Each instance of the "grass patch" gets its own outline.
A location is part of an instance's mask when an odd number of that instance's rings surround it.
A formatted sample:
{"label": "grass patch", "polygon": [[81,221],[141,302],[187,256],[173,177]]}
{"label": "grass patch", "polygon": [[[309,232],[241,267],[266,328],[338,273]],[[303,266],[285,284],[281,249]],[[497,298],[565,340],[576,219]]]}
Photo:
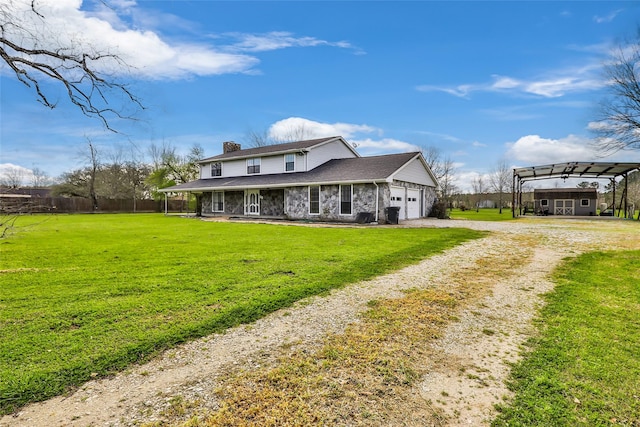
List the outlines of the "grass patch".
{"label": "grass patch", "polygon": [[8,413],[27,403],[60,394],[92,378],[108,375],[181,342],[252,321],[301,299],[403,267],[467,240],[486,235],[477,231],[458,229],[413,229],[362,227],[346,228],[314,228],[258,224],[214,223],[157,215],[82,215],[42,217],[20,217],[23,226],[33,221],[41,223],[0,242],[0,413]]}
{"label": "grass patch", "polygon": [[504,208],[501,214],[497,208],[481,208],[477,211],[474,209],[465,210],[455,209],[450,210],[450,217],[453,219],[462,219],[484,221],[505,221],[514,219],[511,210],[507,208]]}
{"label": "grass patch", "polygon": [[501,413],[491,425],[498,426],[521,426],[540,425],[559,426],[640,425],[640,317],[640,251],[628,251],[588,253],[566,263],[556,272],[557,288],[547,296],[548,303],[542,311],[540,322],[541,335],[529,341],[530,351],[514,368],[509,386],[516,393],[511,404],[498,407]]}

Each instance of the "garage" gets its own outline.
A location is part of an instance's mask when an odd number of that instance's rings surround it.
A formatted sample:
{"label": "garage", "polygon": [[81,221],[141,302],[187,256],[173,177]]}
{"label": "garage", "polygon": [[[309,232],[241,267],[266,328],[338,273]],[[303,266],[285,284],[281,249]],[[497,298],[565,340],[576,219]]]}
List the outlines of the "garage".
{"label": "garage", "polygon": [[399,207],[400,209],[398,218],[401,220],[406,219],[405,202],[405,197],[406,189],[403,187],[391,186],[390,191],[391,195],[390,206],[395,207]]}
{"label": "garage", "polygon": [[407,189],[407,219],[415,219],[420,218],[420,191],[417,189]]}

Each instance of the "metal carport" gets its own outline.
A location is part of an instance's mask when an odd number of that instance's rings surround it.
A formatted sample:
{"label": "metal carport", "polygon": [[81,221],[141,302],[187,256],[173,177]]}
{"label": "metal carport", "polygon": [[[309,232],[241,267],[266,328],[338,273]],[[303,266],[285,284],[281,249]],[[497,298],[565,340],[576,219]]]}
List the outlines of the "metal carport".
{"label": "metal carport", "polygon": [[[588,178],[608,178],[613,182],[617,177],[621,176],[625,179],[624,204],[625,219],[627,215],[628,200],[626,188],[627,178],[629,173],[640,169],[640,163],[602,162],[568,162],[555,164],[536,166],[532,166],[513,169],[512,214],[514,218],[521,214],[522,206],[522,187],[525,182],[544,179],[577,177]],[[614,184],[613,189],[613,200],[615,201],[615,190],[616,186]],[[615,217],[615,202],[613,207]]]}

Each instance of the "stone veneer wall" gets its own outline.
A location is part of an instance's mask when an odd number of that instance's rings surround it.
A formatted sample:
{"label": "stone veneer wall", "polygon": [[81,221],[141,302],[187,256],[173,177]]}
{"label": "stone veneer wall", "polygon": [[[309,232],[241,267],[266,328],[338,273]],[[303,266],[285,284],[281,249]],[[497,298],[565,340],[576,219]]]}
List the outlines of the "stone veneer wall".
{"label": "stone veneer wall", "polygon": [[266,216],[284,216],[284,191],[281,189],[276,189],[272,190],[261,190],[260,193],[261,197],[260,204],[260,214]]}
{"label": "stone veneer wall", "polygon": [[212,212],[212,192],[204,192],[202,199],[202,214],[207,215],[216,214],[220,215],[224,214],[229,215],[244,215],[244,191],[224,191],[224,212]]}
{"label": "stone veneer wall", "polygon": [[[376,187],[372,184],[353,184],[353,192],[352,215],[340,215],[340,200],[339,185],[322,185],[320,189],[320,214],[309,214],[309,187],[293,187],[285,189],[285,215],[291,219],[305,219],[323,221],[355,221],[356,217],[359,212],[370,212],[375,214],[375,209]],[[382,196],[382,188],[379,195]]]}

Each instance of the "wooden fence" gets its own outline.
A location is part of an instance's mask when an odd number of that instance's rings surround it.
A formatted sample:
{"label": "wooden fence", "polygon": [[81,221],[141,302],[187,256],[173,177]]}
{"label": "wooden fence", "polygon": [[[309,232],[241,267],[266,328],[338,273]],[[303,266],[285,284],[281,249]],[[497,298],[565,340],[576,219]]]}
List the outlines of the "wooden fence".
{"label": "wooden fence", "polygon": [[[130,213],[137,212],[164,212],[165,208],[165,202],[152,200],[114,199],[98,199],[98,209],[94,210],[90,199],[78,197],[58,197],[44,198],[36,197],[32,198],[18,197],[0,197],[0,213],[80,213],[103,212],[126,212]],[[186,200],[168,200],[168,212],[187,212],[188,204]]]}

